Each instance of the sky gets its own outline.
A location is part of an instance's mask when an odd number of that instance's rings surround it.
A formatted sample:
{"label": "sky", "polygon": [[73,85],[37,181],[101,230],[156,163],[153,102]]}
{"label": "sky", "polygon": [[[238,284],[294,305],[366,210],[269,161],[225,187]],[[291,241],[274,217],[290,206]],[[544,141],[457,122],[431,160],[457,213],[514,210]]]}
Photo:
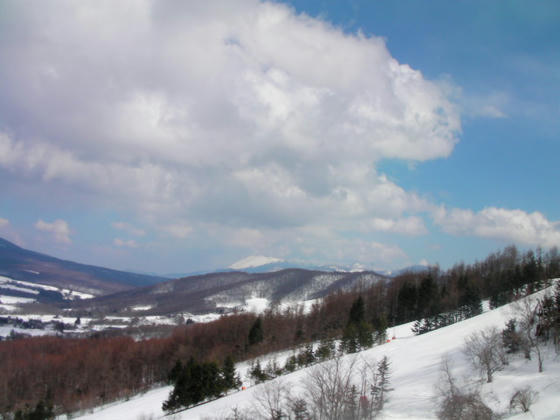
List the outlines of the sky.
{"label": "sky", "polygon": [[512,243],[523,249],[560,246],[560,210],[558,164],[560,147],[560,5],[557,1],[463,2],[407,0],[399,1],[261,1],[255,0],[196,2],[142,0],[25,2],[0,0],[0,236],[27,248],[81,262],[141,272],[170,273],[224,268],[252,254],[314,264],[358,264],[377,269],[393,269],[415,264],[439,264],[445,268],[459,261],[472,262]]}

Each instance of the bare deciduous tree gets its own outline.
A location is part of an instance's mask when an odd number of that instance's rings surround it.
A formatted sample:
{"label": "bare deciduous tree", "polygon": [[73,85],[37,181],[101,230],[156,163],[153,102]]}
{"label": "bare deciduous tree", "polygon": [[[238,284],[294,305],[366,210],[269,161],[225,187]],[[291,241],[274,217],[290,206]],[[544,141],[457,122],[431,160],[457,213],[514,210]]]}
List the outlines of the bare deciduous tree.
{"label": "bare deciduous tree", "polygon": [[475,368],[486,374],[487,382],[492,383],[493,373],[502,369],[507,362],[506,355],[502,343],[501,334],[495,326],[470,335],[465,341],[464,352],[470,360]]}
{"label": "bare deciduous tree", "polygon": [[[254,420],[254,415],[247,410],[242,410],[237,407],[233,407],[229,414],[225,415],[205,417],[202,417],[201,420]],[[176,420],[176,418],[171,418],[171,420]]]}
{"label": "bare deciduous tree", "polygon": [[469,389],[462,389],[458,386],[457,381],[453,376],[447,359],[444,358],[442,362],[440,379],[436,385],[437,415],[439,419],[450,420],[463,420],[467,419],[490,420],[494,417],[492,410],[482,401],[479,390]]}
{"label": "bare deciduous tree", "polygon": [[307,398],[312,406],[317,419],[322,420],[337,420],[343,418],[343,414],[345,410],[347,402],[351,400],[352,392],[352,378],[355,368],[356,359],[352,359],[347,366],[341,357],[337,357],[327,362],[320,364],[314,367],[307,378],[305,382]]}
{"label": "bare deciduous tree", "polygon": [[532,297],[526,297],[526,298],[519,300],[513,304],[514,312],[519,322],[519,328],[523,335],[528,346],[526,353],[529,359],[531,350],[535,352],[537,356],[538,368],[539,373],[543,371],[543,361],[540,344],[537,335],[537,320],[538,303]]}
{"label": "bare deciduous tree", "polygon": [[305,399],[296,397],[297,398],[291,398],[289,403],[289,407],[291,412],[291,419],[296,420],[310,420],[313,418],[308,408],[307,402]]}
{"label": "bare deciduous tree", "polygon": [[289,403],[291,399],[290,394],[290,386],[280,378],[275,380],[268,382],[261,387],[259,391],[254,394],[255,398],[254,406],[256,414],[263,419],[272,420],[279,420],[287,418]]}
{"label": "bare deciduous tree", "polygon": [[[306,394],[309,409],[317,420],[341,420],[373,419],[380,413],[387,398],[387,393],[392,390],[389,387],[389,361],[386,356],[378,363],[369,364],[363,360],[359,365],[356,358],[346,360],[338,357],[330,361],[316,366],[311,372],[306,381]],[[360,382],[355,381],[360,377]]]}
{"label": "bare deciduous tree", "polygon": [[529,411],[532,404],[536,401],[538,394],[537,392],[533,390],[529,385],[525,387],[520,389],[516,389],[510,400],[510,410],[512,411],[518,409],[525,413]]}
{"label": "bare deciduous tree", "polygon": [[291,384],[280,379],[268,382],[256,389],[254,394],[255,399],[250,413],[237,411],[226,419],[246,419],[244,418],[271,420],[289,419],[296,420],[371,420],[377,417],[383,408],[384,403],[387,399],[387,393],[392,390],[389,386],[390,364],[388,358],[384,357],[378,364],[374,362],[369,364],[364,360],[360,361],[357,357],[351,358],[339,356],[329,361],[314,366],[303,381],[303,392],[295,396],[291,395]]}

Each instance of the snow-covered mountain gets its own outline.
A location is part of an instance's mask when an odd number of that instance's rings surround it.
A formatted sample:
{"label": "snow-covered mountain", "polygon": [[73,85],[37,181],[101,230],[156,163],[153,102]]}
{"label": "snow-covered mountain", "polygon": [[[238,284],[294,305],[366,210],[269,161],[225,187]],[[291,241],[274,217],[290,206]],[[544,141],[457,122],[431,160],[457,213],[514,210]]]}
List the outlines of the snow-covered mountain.
{"label": "snow-covered mountain", "polygon": [[[233,270],[251,273],[263,273],[277,271],[290,268],[294,268],[308,270],[331,272],[345,272],[352,273],[370,271],[377,271],[366,265],[361,263],[347,264],[338,264],[324,265],[298,261],[291,261],[273,257],[261,256],[249,256],[232,264],[225,270],[217,270],[222,271]],[[385,272],[379,272],[381,275]]]}
{"label": "snow-covered mountain", "polygon": [[242,270],[250,268],[262,267],[263,266],[283,262],[283,260],[278,258],[262,256],[250,256],[238,261],[228,267],[234,270]]}
{"label": "snow-covered mountain", "polygon": [[310,262],[285,260],[280,258],[258,255],[252,255],[244,258],[233,263],[226,268],[210,270],[201,270],[192,272],[174,273],[163,274],[164,278],[174,279],[216,273],[224,273],[232,271],[242,271],[248,273],[266,273],[278,271],[286,269],[301,269],[314,271],[337,272],[343,272],[352,273],[370,271],[386,277],[394,277],[407,272],[420,272],[429,270],[430,266],[420,265],[407,266],[401,269],[393,270],[378,269],[371,265],[361,263],[345,264],[315,264]]}
{"label": "snow-covered mountain", "polygon": [[[390,342],[376,346],[363,352],[343,357],[343,363],[350,364],[353,360],[358,364],[366,363],[373,365],[387,355],[390,362],[390,385],[392,390],[382,412],[382,419],[437,419],[435,401],[436,385],[441,382],[441,364],[444,357],[449,361],[450,370],[458,386],[479,388],[484,402],[496,413],[503,413],[506,418],[515,420],[544,419],[560,419],[560,407],[557,402],[560,391],[560,362],[552,346],[543,350],[544,360],[544,373],[537,373],[537,360],[527,360],[520,354],[513,356],[503,370],[495,373],[493,383],[487,383],[473,370],[467,357],[463,351],[465,338],[488,327],[503,328],[506,321],[513,316],[513,305],[510,304],[458,323],[416,337],[411,331],[411,322],[389,330]],[[255,407],[258,396],[262,398],[274,383],[282,383],[284,389],[290,389],[293,396],[304,396],[306,379],[317,365],[282,376],[264,384],[253,385],[248,375],[249,361],[236,366],[241,375],[246,390],[231,393],[225,397],[175,414],[173,418],[178,420],[215,419],[227,418],[234,408],[244,411]],[[111,404],[79,418],[101,420],[150,418],[163,420],[165,414],[160,407],[168,397],[172,387],[166,385],[129,400]],[[528,386],[537,393],[537,399],[530,408],[530,412],[509,411],[509,401],[514,392]],[[260,358],[260,362],[263,366],[273,359],[281,366],[293,352],[287,351]],[[357,371],[352,380],[359,384],[361,372]]]}
{"label": "snow-covered mountain", "polygon": [[224,272],[230,270],[242,271],[250,273],[261,273],[277,271],[289,268],[296,268],[310,270],[332,272],[343,272],[352,273],[370,271],[389,277],[394,277],[408,272],[415,273],[427,272],[432,268],[428,265],[413,265],[394,270],[378,269],[372,266],[363,263],[343,264],[331,264],[327,265],[285,260],[280,258],[264,256],[249,256],[230,265],[227,269],[217,270],[214,272]]}

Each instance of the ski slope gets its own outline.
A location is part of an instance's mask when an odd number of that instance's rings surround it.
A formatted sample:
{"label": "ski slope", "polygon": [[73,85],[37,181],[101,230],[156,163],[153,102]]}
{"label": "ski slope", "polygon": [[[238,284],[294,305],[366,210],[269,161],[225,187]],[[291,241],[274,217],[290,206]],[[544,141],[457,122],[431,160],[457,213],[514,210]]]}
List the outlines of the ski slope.
{"label": "ski slope", "polygon": [[[384,409],[381,418],[388,419],[427,419],[436,418],[435,412],[434,387],[439,380],[442,357],[447,356],[454,376],[460,381],[472,384],[479,381],[479,375],[471,366],[462,351],[465,338],[473,333],[492,326],[503,329],[506,321],[515,315],[510,304],[453,325],[415,337],[410,330],[412,323],[402,325],[388,331],[388,335],[397,337],[387,343],[353,355],[344,356],[345,363],[354,358],[372,363],[387,355],[391,363],[391,385],[394,389],[389,395],[389,400]],[[544,351],[544,372],[538,374],[536,360],[526,361],[521,354],[513,356],[505,369],[495,374],[493,383],[481,383],[484,402],[496,412],[506,413],[506,418],[516,419],[560,419],[560,405],[557,400],[560,393],[560,358],[551,347]],[[85,415],[79,418],[101,420],[162,418],[165,414],[161,409],[162,402],[167,399],[172,386],[158,388],[124,402],[110,404]],[[248,363],[237,365],[248,390],[231,393],[226,397],[189,409],[166,418],[181,419],[216,419],[225,418],[233,408],[250,409],[254,403],[254,394],[262,393],[263,385],[252,386],[246,375]],[[529,413],[508,413],[509,400],[515,389],[529,384],[539,394]],[[294,396],[303,392],[303,381],[313,366],[276,379],[288,384]],[[284,352],[274,356],[280,364],[292,353]],[[261,363],[266,363],[266,358],[261,358]]]}

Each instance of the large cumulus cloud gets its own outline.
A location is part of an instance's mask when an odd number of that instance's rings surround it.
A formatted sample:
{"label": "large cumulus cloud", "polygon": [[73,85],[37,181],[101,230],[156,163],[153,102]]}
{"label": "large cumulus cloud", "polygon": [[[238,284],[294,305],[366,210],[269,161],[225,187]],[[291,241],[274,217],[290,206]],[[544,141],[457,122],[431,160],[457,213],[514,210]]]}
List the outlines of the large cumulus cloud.
{"label": "large cumulus cloud", "polygon": [[459,115],[442,86],[425,79],[421,73],[393,59],[382,38],[346,33],[320,20],[301,15],[281,4],[255,1],[188,2],[128,1],[39,2],[32,7],[21,2],[3,2],[0,26],[0,166],[14,177],[50,185],[66,185],[70,194],[74,189],[133,211],[162,226],[188,226],[215,225],[248,230],[319,227],[342,231],[365,226],[372,230],[419,234],[426,232],[422,220],[409,214],[430,208],[422,198],[399,187],[376,171],[375,164],[385,157],[421,161],[449,156],[460,132]]}
{"label": "large cumulus cloud", "polygon": [[493,207],[487,207],[477,212],[467,209],[448,209],[442,206],[433,212],[435,223],[441,226],[446,232],[457,235],[471,235],[502,240],[508,242],[512,242],[535,246],[551,247],[560,245],[560,222],[551,222],[541,213],[537,211],[530,213],[517,209],[513,210]]}

